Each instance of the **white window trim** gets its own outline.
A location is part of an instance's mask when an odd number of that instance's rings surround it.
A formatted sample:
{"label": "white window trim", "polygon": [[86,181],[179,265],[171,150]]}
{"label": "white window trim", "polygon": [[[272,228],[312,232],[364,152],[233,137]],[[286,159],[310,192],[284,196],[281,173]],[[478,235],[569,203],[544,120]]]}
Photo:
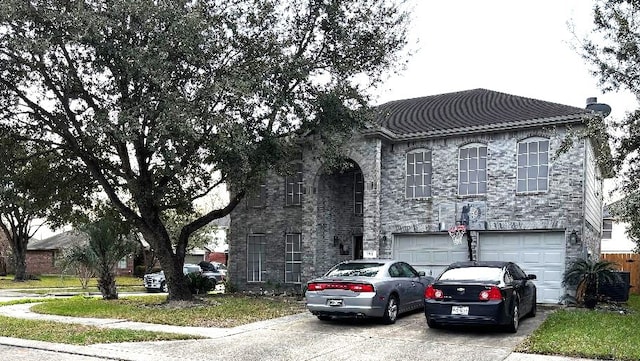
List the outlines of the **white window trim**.
{"label": "white window trim", "polygon": [[[430,149],[422,148],[413,149],[405,153],[404,162],[405,167],[404,174],[404,185],[403,190],[405,199],[410,200],[423,199],[427,199],[432,197],[432,186],[431,186],[433,174],[433,153]],[[424,154],[429,153],[430,157],[430,161],[428,163],[430,166],[430,173],[429,173],[431,181],[429,185],[422,184],[424,185],[420,186],[424,189],[429,189],[428,195],[424,195],[416,198],[415,186],[410,187],[413,188],[411,197],[407,197],[408,179],[408,158],[410,154],[417,154],[422,152],[423,156],[423,165],[424,163]],[[414,169],[413,176],[416,176],[415,171],[415,159],[414,161]],[[421,176],[425,175],[423,167],[423,172]]]}
{"label": "white window trim", "polygon": [[[516,194],[523,195],[540,194],[549,192],[550,185],[551,163],[550,159],[551,149],[551,142],[549,138],[542,137],[538,136],[534,136],[519,140],[516,144],[516,149],[515,153],[516,157],[516,162],[515,177],[516,181],[515,188]],[[546,186],[546,190],[528,190],[528,185],[526,190],[522,191],[518,189],[518,183],[520,179],[518,173],[520,167],[519,160],[519,150],[520,144],[525,143],[541,142],[542,141],[548,141],[547,158],[547,173],[546,178],[547,182]],[[539,178],[539,174],[536,178],[536,185]],[[524,180],[528,182],[528,177]],[[529,153],[527,153],[528,158]],[[528,164],[527,167],[528,170]]]}
{"label": "white window trim", "polygon": [[[461,197],[485,196],[488,192],[488,159],[489,157],[487,144],[481,143],[469,143],[459,147],[458,149],[457,166],[457,175],[456,194]],[[486,153],[485,158],[486,159],[484,171],[485,173],[485,192],[483,193],[475,192],[477,193],[472,193],[460,194],[460,188],[461,182],[460,175],[461,171],[460,166],[460,152],[464,149],[481,148],[481,147],[486,149]],[[480,156],[478,152],[478,161],[480,160]],[[470,170],[467,164],[467,172]],[[476,182],[476,184],[480,184],[482,182]],[[466,184],[472,184],[467,181]],[[475,169],[478,170],[479,168]],[[479,187],[476,188],[479,189]]]}
{"label": "white window trim", "polygon": [[250,257],[249,259],[250,239],[253,237],[262,237],[262,245],[266,245],[266,234],[251,234],[247,236],[247,246],[246,250],[247,254],[246,257],[247,261],[246,270],[247,283],[262,283],[266,281],[262,278],[266,270],[264,262],[266,258],[266,250],[263,252],[259,252],[260,256],[258,270],[258,275],[259,279],[255,280],[253,276],[254,272],[249,272],[249,263]]}
{"label": "white window trim", "polygon": [[[354,183],[353,181],[354,190],[353,194],[354,200],[354,208],[353,210],[355,215],[361,216],[364,212],[364,176],[362,172],[355,172],[354,175]],[[362,201],[358,203],[358,200],[356,196],[357,194],[358,184],[362,184]],[[360,177],[361,182],[358,182],[358,175],[359,173]],[[360,212],[358,212],[358,205],[360,205]]]}
{"label": "white window trim", "polygon": [[[285,264],[284,277],[285,283],[290,284],[301,284],[302,270],[300,270],[297,281],[291,281],[287,280],[287,270],[286,266],[289,264],[297,264],[302,265],[302,259],[301,261],[302,253],[302,235],[299,233],[287,233],[285,236]],[[300,261],[293,261],[295,260],[289,261],[287,259],[287,249],[288,241],[290,236],[297,236],[297,240],[293,240],[292,245],[292,250],[291,254],[293,259],[294,259],[293,255],[297,253],[300,255]],[[298,242],[300,251],[296,252],[293,251],[293,242]]]}
{"label": "white window trim", "polygon": [[[304,188],[304,180],[303,171],[304,171],[302,163],[295,163],[296,170],[294,174],[290,176],[285,176],[285,206],[298,206],[302,205],[303,200]],[[288,188],[288,184],[292,184],[292,193],[289,193]],[[294,203],[294,195],[300,200]],[[289,183],[290,178],[293,182]]]}

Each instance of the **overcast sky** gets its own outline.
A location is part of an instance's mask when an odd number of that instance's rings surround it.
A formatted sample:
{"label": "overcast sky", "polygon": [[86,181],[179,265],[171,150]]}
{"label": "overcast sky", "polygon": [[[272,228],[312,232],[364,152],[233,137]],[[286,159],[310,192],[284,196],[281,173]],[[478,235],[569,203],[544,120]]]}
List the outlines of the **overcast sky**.
{"label": "overcast sky", "polygon": [[410,33],[412,45],[416,52],[410,59],[406,71],[389,79],[379,91],[378,103],[399,99],[418,97],[478,88],[486,89],[579,107],[585,107],[587,97],[598,97],[598,101],[612,105],[612,117],[621,117],[635,106],[635,99],[629,94],[604,93],[597,87],[597,80],[589,74],[589,67],[572,46],[578,44],[567,23],[572,22],[580,39],[593,29],[592,14],[593,0],[547,0],[525,1],[501,0],[413,0],[415,7]]}

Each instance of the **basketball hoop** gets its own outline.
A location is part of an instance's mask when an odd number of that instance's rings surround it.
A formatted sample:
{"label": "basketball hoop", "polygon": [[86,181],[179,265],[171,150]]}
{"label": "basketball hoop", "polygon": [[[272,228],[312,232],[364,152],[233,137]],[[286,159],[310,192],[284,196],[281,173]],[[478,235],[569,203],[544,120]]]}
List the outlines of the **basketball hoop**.
{"label": "basketball hoop", "polygon": [[453,241],[454,245],[458,245],[462,244],[462,239],[466,232],[466,226],[462,224],[461,225],[457,225],[450,228],[449,228],[448,232],[451,237]]}

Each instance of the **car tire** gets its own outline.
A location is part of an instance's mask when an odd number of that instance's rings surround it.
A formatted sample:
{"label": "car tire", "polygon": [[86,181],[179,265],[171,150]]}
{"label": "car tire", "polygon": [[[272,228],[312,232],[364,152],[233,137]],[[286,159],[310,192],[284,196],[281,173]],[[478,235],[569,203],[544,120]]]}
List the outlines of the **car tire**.
{"label": "car tire", "polygon": [[535,300],[536,299],[534,299],[531,310],[529,313],[529,317],[535,317],[537,313],[537,304]]}
{"label": "car tire", "polygon": [[395,323],[398,315],[399,307],[398,299],[396,295],[391,295],[388,300],[387,304],[385,308],[384,313],[382,320],[384,324],[391,324]]}
{"label": "car tire", "polygon": [[168,287],[166,283],[166,282],[163,281],[161,284],[160,290],[165,293],[168,292]]}
{"label": "car tire", "polygon": [[429,328],[437,329],[440,328],[440,325],[435,321],[433,319],[427,318],[427,324]]}
{"label": "car tire", "polygon": [[330,321],[332,317],[324,315],[320,315],[316,317],[321,321]]}
{"label": "car tire", "polygon": [[507,327],[507,331],[512,333],[516,333],[518,329],[519,323],[519,302],[516,298],[513,302],[513,306],[511,314],[510,321]]}

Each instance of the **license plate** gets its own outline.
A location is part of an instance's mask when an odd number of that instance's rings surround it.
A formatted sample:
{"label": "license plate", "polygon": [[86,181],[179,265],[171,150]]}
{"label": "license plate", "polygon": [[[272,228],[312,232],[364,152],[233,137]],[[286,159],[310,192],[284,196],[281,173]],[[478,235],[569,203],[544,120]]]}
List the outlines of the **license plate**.
{"label": "license plate", "polygon": [[469,307],[467,306],[452,306],[451,313],[453,315],[468,315],[469,309]]}
{"label": "license plate", "polygon": [[328,306],[338,307],[343,305],[343,300],[341,299],[332,299],[328,300]]}

